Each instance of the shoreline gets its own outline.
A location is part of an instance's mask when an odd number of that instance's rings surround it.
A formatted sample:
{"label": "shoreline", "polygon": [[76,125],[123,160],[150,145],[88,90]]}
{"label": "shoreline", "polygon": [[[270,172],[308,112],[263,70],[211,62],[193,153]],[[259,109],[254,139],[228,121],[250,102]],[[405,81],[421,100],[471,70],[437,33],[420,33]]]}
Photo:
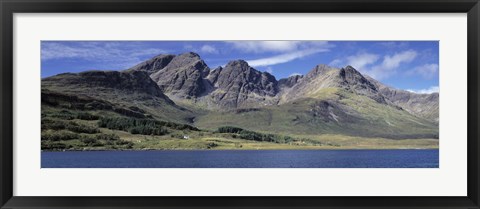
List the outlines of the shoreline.
{"label": "shoreline", "polygon": [[97,151],[101,152],[106,151],[331,151],[354,150],[439,150],[438,146],[437,148],[338,148],[308,149],[90,149],[76,150],[78,149],[70,150],[41,150],[41,152],[80,152]]}

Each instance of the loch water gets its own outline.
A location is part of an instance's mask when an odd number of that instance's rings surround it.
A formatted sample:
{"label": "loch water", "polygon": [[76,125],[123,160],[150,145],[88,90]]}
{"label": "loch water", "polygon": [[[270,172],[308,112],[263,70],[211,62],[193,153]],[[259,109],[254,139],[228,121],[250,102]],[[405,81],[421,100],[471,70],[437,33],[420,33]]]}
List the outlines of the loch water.
{"label": "loch water", "polygon": [[45,151],[41,153],[41,167],[44,168],[439,168],[439,149],[403,149],[401,150],[191,150],[193,151],[179,150],[137,151],[81,151],[47,152]]}

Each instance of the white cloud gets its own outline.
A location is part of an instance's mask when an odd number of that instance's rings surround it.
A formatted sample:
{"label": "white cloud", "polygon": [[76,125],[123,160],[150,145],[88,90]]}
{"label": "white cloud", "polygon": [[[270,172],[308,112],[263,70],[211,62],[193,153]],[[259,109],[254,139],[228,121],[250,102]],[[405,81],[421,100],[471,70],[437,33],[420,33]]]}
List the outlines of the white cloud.
{"label": "white cloud", "polygon": [[344,63],[345,62],[341,59],[335,59],[331,61],[328,65],[334,67],[339,67],[337,68],[343,67]]}
{"label": "white cloud", "polygon": [[41,55],[41,60],[49,60],[73,58],[80,59],[91,62],[100,63],[98,66],[102,68],[115,69],[124,69],[135,65],[145,60],[145,56],[154,56],[159,54],[166,53],[166,51],[158,48],[145,48],[145,46],[140,46],[134,43],[108,42],[42,42]]}
{"label": "white cloud", "polygon": [[229,41],[225,43],[232,45],[232,49],[233,49],[243,53],[271,53],[276,54],[269,57],[261,58],[247,61],[251,66],[258,67],[268,66],[273,65],[285,63],[307,56],[317,53],[329,51],[334,46],[326,41]]}
{"label": "white cloud", "polygon": [[392,56],[385,56],[383,61],[382,66],[383,67],[387,69],[397,68],[402,62],[410,62],[414,60],[417,55],[417,52],[413,50],[409,50],[399,53],[396,54]]}
{"label": "white cloud", "polygon": [[369,65],[373,64],[379,60],[380,56],[376,54],[368,53],[364,52],[360,52],[354,55],[350,56],[349,56],[343,59],[336,59],[332,60],[329,64],[329,66],[341,68],[341,67],[345,67],[346,65],[350,65],[356,69],[360,71],[366,70],[365,69],[365,67]]}
{"label": "white cloud", "polygon": [[[354,55],[348,56],[344,58],[335,59],[329,63],[330,66],[337,67],[343,67],[346,65],[350,65],[361,72],[370,76],[376,79],[382,79],[387,78],[396,74],[399,67],[403,64],[412,62],[416,58],[418,54],[415,50],[407,50],[396,53],[392,55],[386,55],[382,57],[380,55],[366,52],[360,52]],[[420,71],[425,69],[416,69]]]}
{"label": "white cloud", "polygon": [[309,50],[304,50],[287,53],[274,56],[270,57],[247,61],[251,67],[252,66],[256,67],[263,66],[267,66],[285,63],[310,55],[317,53],[322,52],[328,51],[328,49],[307,49]]}
{"label": "white cloud", "polygon": [[439,86],[434,86],[430,87],[426,89],[420,89],[416,90],[408,89],[407,91],[419,94],[428,94],[435,93],[439,92]]}
{"label": "white cloud", "polygon": [[414,69],[406,72],[407,75],[420,75],[426,79],[430,79],[437,75],[439,67],[438,64],[426,64],[424,65],[415,67]]}
{"label": "white cloud", "polygon": [[230,41],[226,43],[231,44],[233,48],[245,53],[263,53],[267,52],[282,53],[290,52],[309,49],[318,48],[330,48],[334,46],[326,41]]}
{"label": "white cloud", "polygon": [[366,66],[374,63],[378,60],[380,56],[376,54],[367,53],[361,52],[363,53],[357,53],[357,54],[352,56],[348,56],[346,60],[347,64],[350,65],[356,69],[361,70],[359,69],[363,69]]}
{"label": "white cloud", "polygon": [[290,51],[297,50],[301,42],[299,41],[233,41],[228,43],[232,44],[234,48],[244,52],[254,53],[271,52],[286,52]]}
{"label": "white cloud", "polygon": [[218,51],[214,46],[208,45],[203,45],[200,50],[200,51],[204,53],[217,54],[218,52]]}
{"label": "white cloud", "polygon": [[399,64],[408,63],[412,61],[416,58],[417,54],[417,52],[413,50],[409,50],[398,53],[397,53],[392,56],[388,55],[384,56],[382,63],[373,66],[369,68],[364,70],[360,69],[362,71],[372,77],[376,79],[381,79],[389,77],[395,74],[396,74],[397,68],[401,65]]}

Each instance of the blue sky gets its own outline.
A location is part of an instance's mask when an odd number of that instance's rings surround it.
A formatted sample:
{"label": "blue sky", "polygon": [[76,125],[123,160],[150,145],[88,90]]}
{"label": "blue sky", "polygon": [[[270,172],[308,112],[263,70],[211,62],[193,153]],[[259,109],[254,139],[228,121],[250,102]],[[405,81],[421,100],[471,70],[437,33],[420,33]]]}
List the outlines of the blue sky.
{"label": "blue sky", "polygon": [[159,54],[178,54],[190,51],[197,52],[211,68],[224,65],[231,60],[242,59],[258,70],[269,72],[278,79],[283,78],[296,74],[306,74],[315,66],[319,64],[325,64],[336,67],[351,65],[362,73],[370,76],[392,87],[423,93],[437,92],[439,84],[439,41],[41,41],[41,74],[42,78],[66,72],[79,72],[87,70],[121,70],[126,69]]}

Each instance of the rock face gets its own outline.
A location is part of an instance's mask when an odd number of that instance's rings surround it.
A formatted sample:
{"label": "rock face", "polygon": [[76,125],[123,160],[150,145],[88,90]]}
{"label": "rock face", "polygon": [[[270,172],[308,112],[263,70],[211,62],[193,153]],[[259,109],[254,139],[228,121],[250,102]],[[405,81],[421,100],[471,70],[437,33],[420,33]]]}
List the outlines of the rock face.
{"label": "rock face", "polygon": [[341,79],[340,85],[343,85],[344,88],[351,90],[356,94],[360,95],[364,95],[380,103],[386,103],[385,99],[381,93],[378,90],[374,84],[369,81],[359,72],[351,66],[346,67],[341,69],[339,74]]}
{"label": "rock face", "polygon": [[278,85],[280,89],[285,89],[290,88],[299,82],[303,77],[303,75],[294,75],[287,78],[280,79],[278,82]]}
{"label": "rock face", "polygon": [[433,120],[438,122],[438,94],[421,95],[388,87],[369,77],[363,75],[350,65],[340,69],[330,67],[326,65],[318,65],[305,75],[297,75],[278,80],[268,73],[259,71],[249,66],[247,62],[240,60],[231,61],[227,65],[211,70],[198,54],[190,52],[179,55],[160,55],[132,67],[127,71],[137,71],[146,72],[158,86],[160,90],[174,100],[186,100],[196,103],[202,103],[207,104],[207,109],[223,109],[244,108],[287,103],[301,98],[312,97],[318,97],[319,92],[331,88],[340,88],[358,95],[366,96],[382,104],[388,104],[403,108],[410,113]]}
{"label": "rock face", "polygon": [[245,108],[288,103],[303,98],[316,98],[326,89],[338,88],[359,95],[368,97],[381,104],[392,105],[402,108],[410,113],[438,122],[438,94],[421,95],[388,87],[369,77],[363,75],[350,65],[340,69],[330,67],[326,65],[318,65],[304,76],[298,75],[278,80],[268,73],[259,71],[249,66],[247,62],[240,60],[231,61],[225,66],[211,70],[197,53],[189,52],[177,56],[173,55],[160,55],[129,69],[133,71],[144,71],[151,77],[163,92],[173,99],[186,99],[198,103],[207,104],[207,109],[224,109]]}
{"label": "rock face", "polygon": [[151,59],[141,63],[129,69],[131,70],[138,71],[142,71],[146,72],[150,75],[156,72],[157,72],[167,66],[172,60],[175,56],[176,55],[165,54],[167,55],[159,55]]}
{"label": "rock face", "polygon": [[248,65],[248,63],[242,60],[230,61],[224,68],[215,69],[208,77],[214,89],[214,91],[210,93],[210,97],[220,106],[229,108],[244,107],[266,101],[275,96],[278,92],[277,82],[274,76],[273,76],[268,73],[258,71]]}
{"label": "rock face", "polygon": [[206,89],[203,80],[203,78],[209,74],[209,68],[199,55],[193,52],[189,52],[176,56],[163,68],[152,74],[151,77],[158,85],[163,92],[171,96],[181,98],[194,98],[200,96]]}
{"label": "rock face", "polygon": [[144,62],[128,70],[133,71],[153,72],[150,76],[152,79],[164,93],[174,100],[188,100],[195,103],[206,103],[209,107],[224,108],[228,109],[240,107],[255,106],[263,102],[274,103],[273,98],[278,94],[278,85],[275,77],[265,72],[261,72],[249,66],[248,63],[242,60],[231,61],[224,67],[219,67],[213,70],[210,69],[197,53],[189,52],[177,56],[169,55],[160,55],[150,60]]}
{"label": "rock face", "polygon": [[410,92],[403,90],[396,89],[385,85],[379,82],[372,78],[367,76],[367,77],[377,88],[381,94],[385,96],[390,102],[404,109],[410,113],[417,116],[429,119],[438,123],[439,119],[439,93],[425,94],[418,94]]}
{"label": "rock face", "polygon": [[146,72],[158,86],[160,90],[174,100],[187,100],[195,104],[202,104],[209,109],[227,109],[258,107],[288,103],[303,98],[321,98],[325,91],[329,89],[341,89],[359,96],[365,96],[383,105],[392,105],[398,108],[402,108],[412,114],[434,121],[438,121],[438,94],[417,94],[388,87],[372,78],[363,75],[351,66],[338,69],[324,65],[318,65],[305,75],[297,75],[278,80],[268,73],[259,71],[249,66],[247,62],[240,60],[231,61],[223,67],[218,67],[211,71],[198,54],[190,52],[179,55],[160,55],[139,64],[127,71],[133,71]]}
{"label": "rock face", "polygon": [[220,74],[220,72],[224,69],[220,66],[210,72],[206,79],[207,79],[210,84],[212,84],[216,83]]}

